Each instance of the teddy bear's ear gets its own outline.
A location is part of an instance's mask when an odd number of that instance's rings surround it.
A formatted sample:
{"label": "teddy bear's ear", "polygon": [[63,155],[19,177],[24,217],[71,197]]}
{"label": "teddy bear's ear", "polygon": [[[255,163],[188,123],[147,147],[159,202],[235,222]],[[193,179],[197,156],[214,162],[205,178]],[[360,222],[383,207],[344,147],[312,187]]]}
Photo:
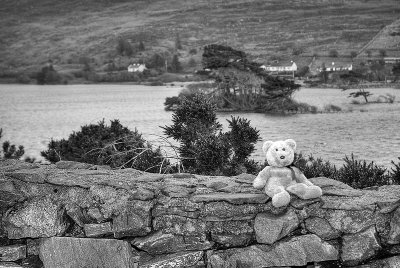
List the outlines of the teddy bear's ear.
{"label": "teddy bear's ear", "polygon": [[268,141],[264,142],[264,143],[262,148],[265,154],[266,154],[268,150],[274,142],[272,141]]}
{"label": "teddy bear's ear", "polygon": [[296,146],[296,142],[292,139],[288,139],[284,141],[286,142],[285,143],[294,150],[296,150],[297,144]]}

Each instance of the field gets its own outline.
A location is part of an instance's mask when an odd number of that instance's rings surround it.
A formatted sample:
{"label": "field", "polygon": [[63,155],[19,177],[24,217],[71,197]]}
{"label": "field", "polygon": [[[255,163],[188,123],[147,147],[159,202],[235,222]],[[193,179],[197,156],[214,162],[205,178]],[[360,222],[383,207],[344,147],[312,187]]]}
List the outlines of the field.
{"label": "field", "polygon": [[[0,9],[0,70],[34,70],[50,59],[60,68],[69,69],[69,65],[78,64],[81,57],[88,57],[98,69],[110,60],[117,63],[128,59],[116,54],[117,39],[123,37],[135,45],[142,41],[147,49],[135,58],[143,58],[155,52],[168,52],[173,55],[176,37],[178,33],[184,49],[178,51],[183,62],[192,57],[200,64],[201,49],[204,45],[212,43],[225,44],[244,51],[254,60],[261,62],[276,58],[291,58],[296,54],[301,56],[326,55],[333,49],[337,50],[340,56],[347,56],[352,51],[360,51],[384,27],[399,19],[400,7],[397,0],[228,0],[171,0],[167,1],[157,0],[130,1],[118,0],[3,0]],[[382,37],[372,44],[375,49],[379,49]],[[198,54],[190,55],[188,50],[196,48]]]}

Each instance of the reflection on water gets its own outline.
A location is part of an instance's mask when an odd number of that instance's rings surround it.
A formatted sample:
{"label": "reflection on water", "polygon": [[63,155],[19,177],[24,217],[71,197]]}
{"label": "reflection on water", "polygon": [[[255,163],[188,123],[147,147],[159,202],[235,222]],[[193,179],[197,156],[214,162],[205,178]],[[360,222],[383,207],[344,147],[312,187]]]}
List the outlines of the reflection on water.
{"label": "reflection on water", "polygon": [[[132,129],[136,128],[152,141],[156,135],[162,135],[162,129],[158,127],[171,124],[171,113],[163,110],[164,97],[177,95],[182,87],[151,87],[131,85],[74,85],[62,86],[0,85],[0,128],[3,128],[4,139],[8,139],[14,143],[25,145],[27,155],[37,157],[51,139],[67,138],[72,131],[79,130],[81,125],[95,123],[103,119],[107,120],[118,119],[125,125]],[[337,164],[342,163],[341,159],[352,152],[359,158],[389,166],[391,160],[396,160],[400,155],[400,103],[386,104],[351,105],[346,93],[336,89],[302,89],[294,96],[297,100],[321,107],[328,104],[335,104],[346,110],[354,108],[353,112],[345,113],[305,114],[289,116],[276,116],[248,113],[238,113],[233,115],[248,118],[259,131],[263,140],[274,140],[292,138],[298,142],[298,151],[325,159]],[[372,99],[382,94],[390,93],[396,95],[396,101],[400,101],[400,90],[386,89],[374,89]],[[264,160],[261,140],[253,157],[258,160]],[[219,113],[220,121],[227,127],[225,119],[229,119],[231,114]]]}

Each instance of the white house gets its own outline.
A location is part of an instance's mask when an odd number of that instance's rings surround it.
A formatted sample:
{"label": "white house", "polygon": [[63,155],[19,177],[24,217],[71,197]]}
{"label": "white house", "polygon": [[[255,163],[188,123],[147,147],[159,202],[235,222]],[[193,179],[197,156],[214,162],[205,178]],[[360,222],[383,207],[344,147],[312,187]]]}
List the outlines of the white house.
{"label": "white house", "polygon": [[142,72],[148,68],[144,65],[146,64],[130,64],[128,67],[128,72]]}
{"label": "white house", "polygon": [[[325,71],[329,72],[342,71],[351,71],[353,68],[352,64],[337,64],[334,62],[332,62],[332,64],[330,66],[328,65],[325,66]],[[317,70],[320,72],[322,72],[324,68],[322,66]]]}
{"label": "white house", "polygon": [[264,65],[260,66],[264,71],[271,72],[293,72],[297,71],[297,66],[295,62],[291,61],[290,63],[280,63],[276,62],[272,64],[266,66]]}

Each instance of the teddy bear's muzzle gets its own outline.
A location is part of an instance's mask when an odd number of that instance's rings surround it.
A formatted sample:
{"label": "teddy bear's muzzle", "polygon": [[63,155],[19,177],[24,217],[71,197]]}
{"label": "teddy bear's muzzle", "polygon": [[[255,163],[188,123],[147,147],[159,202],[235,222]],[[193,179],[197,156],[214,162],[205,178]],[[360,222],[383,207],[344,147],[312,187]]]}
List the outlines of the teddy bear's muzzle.
{"label": "teddy bear's muzzle", "polygon": [[285,156],[280,156],[280,159],[285,159]]}

